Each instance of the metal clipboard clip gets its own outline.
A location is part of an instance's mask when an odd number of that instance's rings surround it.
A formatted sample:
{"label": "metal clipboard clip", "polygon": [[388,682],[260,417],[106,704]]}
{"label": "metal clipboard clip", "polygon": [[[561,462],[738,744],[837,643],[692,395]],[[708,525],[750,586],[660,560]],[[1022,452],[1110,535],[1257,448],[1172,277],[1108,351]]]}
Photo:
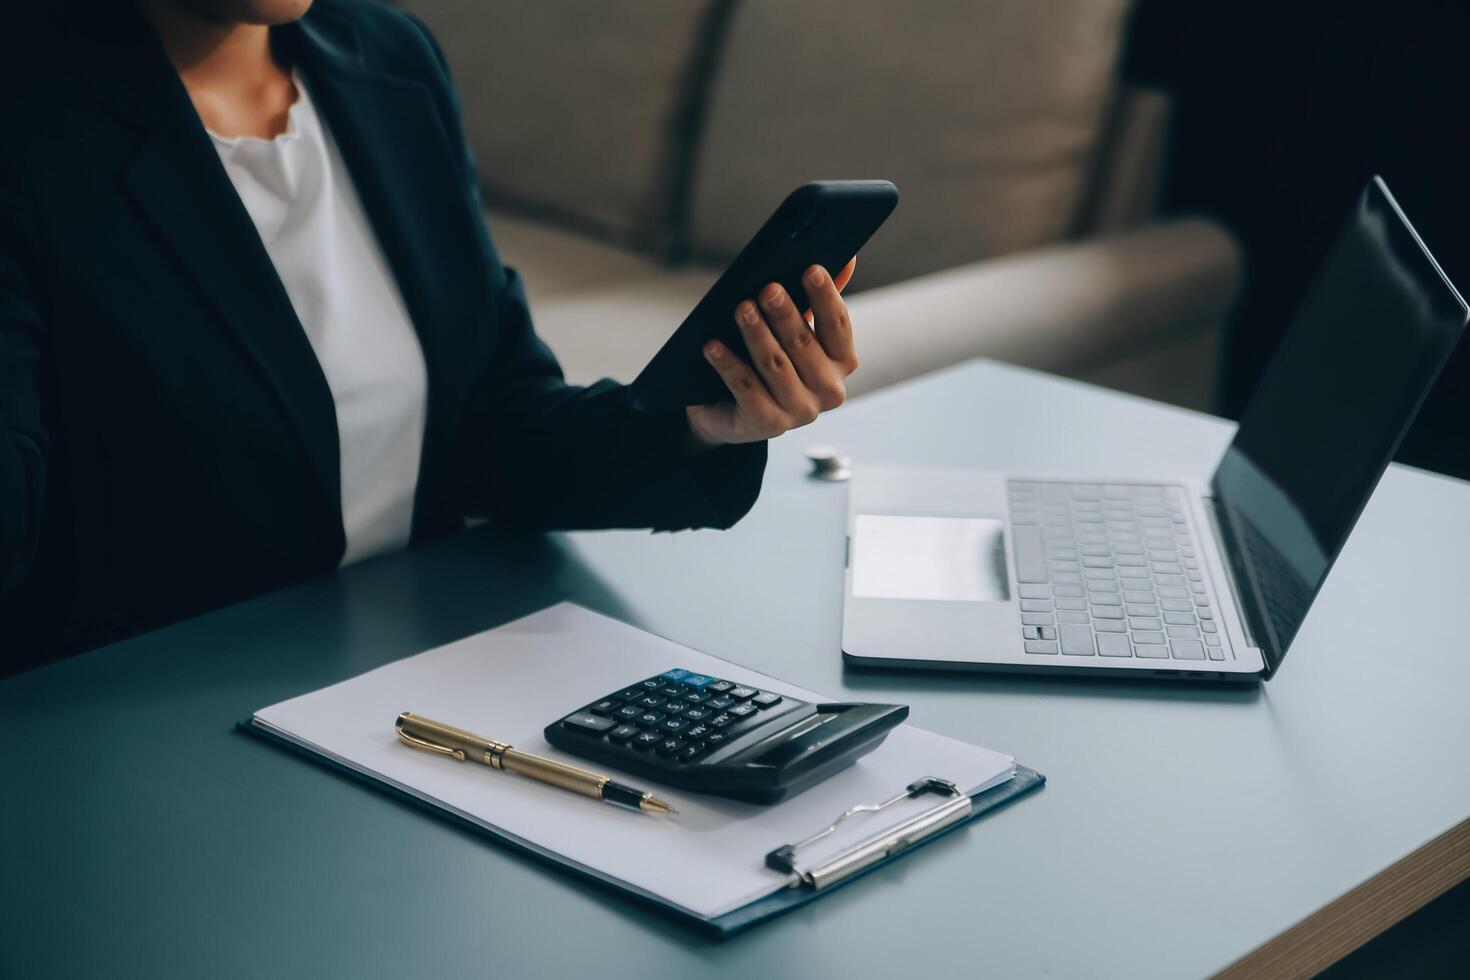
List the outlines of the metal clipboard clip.
{"label": "metal clipboard clip", "polygon": [[[830,825],[802,840],[776,848],[765,856],[766,867],[795,876],[792,887],[806,887],[819,890],[906,849],[940,830],[969,816],[973,810],[973,800],[952,782],[932,777],[927,777],[909,785],[903,792],[879,803],[857,805],[844,812]],[[876,813],[904,800],[929,793],[939,794],[945,797],[943,802],[897,825],[865,839],[814,867],[804,867],[797,862],[799,851],[836,832],[844,822],[855,815]]]}

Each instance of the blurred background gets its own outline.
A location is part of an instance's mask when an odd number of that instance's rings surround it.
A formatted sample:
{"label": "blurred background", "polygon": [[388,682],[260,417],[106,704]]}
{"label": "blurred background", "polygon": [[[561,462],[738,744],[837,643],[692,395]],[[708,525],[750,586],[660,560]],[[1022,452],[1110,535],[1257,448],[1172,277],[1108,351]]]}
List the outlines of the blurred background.
{"label": "blurred background", "polygon": [[[901,187],[901,206],[861,257],[851,303],[863,366],[851,383],[855,395],[981,355],[1204,410],[1236,415],[1262,372],[1329,241],[1368,176],[1381,172],[1453,280],[1470,285],[1463,221],[1467,70],[1457,51],[1470,20],[1470,5],[1442,0],[1366,3],[1169,2],[1162,0],[594,0],[398,0],[432,27],[456,78],[493,235],[505,259],[523,273],[539,329],[575,381],[632,378],[786,193],[808,179],[885,177]],[[1404,449],[1404,460],[1470,478],[1470,360],[1461,354],[1444,377]]]}

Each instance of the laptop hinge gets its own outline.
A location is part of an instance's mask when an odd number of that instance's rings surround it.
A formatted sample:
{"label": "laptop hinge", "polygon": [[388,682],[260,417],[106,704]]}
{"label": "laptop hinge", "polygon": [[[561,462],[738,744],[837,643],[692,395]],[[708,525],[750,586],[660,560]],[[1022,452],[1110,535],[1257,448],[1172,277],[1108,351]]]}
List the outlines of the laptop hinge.
{"label": "laptop hinge", "polygon": [[1221,503],[1217,498],[1210,496],[1205,498],[1208,521],[1221,557],[1231,599],[1248,644],[1261,650],[1269,671],[1274,668],[1264,644],[1258,637],[1269,635],[1255,615],[1255,603],[1249,600],[1244,590],[1249,586],[1236,574],[1233,546],[1226,532],[1228,520]]}

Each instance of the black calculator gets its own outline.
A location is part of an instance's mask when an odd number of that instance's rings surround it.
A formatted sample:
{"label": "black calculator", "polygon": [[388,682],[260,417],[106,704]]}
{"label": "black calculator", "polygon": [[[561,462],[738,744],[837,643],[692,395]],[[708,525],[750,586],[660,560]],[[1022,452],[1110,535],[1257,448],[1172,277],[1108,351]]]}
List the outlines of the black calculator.
{"label": "black calculator", "polygon": [[860,703],[815,704],[680,668],[674,668],[626,687],[568,714],[545,729],[544,736],[556,748],[679,788],[758,803],[774,803],[820,782],[878,746],[891,729],[908,717],[907,706]]}

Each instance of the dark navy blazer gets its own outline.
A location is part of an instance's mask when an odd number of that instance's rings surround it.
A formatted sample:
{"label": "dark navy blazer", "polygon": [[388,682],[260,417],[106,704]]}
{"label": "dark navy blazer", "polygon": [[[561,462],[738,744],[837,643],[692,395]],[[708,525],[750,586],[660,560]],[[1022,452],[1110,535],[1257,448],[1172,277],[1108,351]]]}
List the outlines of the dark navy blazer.
{"label": "dark navy blazer", "polygon": [[[0,74],[0,531],[0,672],[113,639],[336,568],[344,549],[335,410],[325,378],[273,266],[176,74],[148,25],[128,3],[74,0],[9,33]],[[350,0],[319,0],[302,21],[272,32],[278,53],[308,79],[317,108],[338,143],[409,310],[428,365],[428,412],[413,524],[414,543],[459,527],[467,515],[535,528],[728,526],[749,510],[760,488],[764,443],[688,458],[684,417],[635,413],[621,384],[568,387],[551,352],[536,338],[518,276],[502,264],[486,231],[454,91],[440,52],[420,22],[387,6]]]}

